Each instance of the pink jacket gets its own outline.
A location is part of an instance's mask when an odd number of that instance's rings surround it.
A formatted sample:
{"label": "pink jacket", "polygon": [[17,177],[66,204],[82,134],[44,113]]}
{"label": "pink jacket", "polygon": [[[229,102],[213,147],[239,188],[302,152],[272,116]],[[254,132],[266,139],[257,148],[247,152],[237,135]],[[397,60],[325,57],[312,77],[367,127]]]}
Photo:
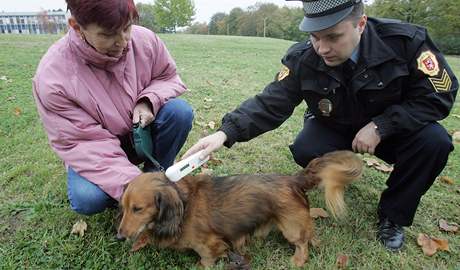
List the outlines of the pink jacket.
{"label": "pink jacket", "polygon": [[122,194],[124,185],[142,172],[137,167],[129,162],[117,137],[131,132],[133,109],[139,99],[146,97],[150,100],[155,114],[170,98],[177,97],[187,89],[176,72],[176,66],[162,41],[151,30],[138,26],[133,26],[130,42],[123,56],[119,59],[100,54],[78,37],[76,33],[71,29],[68,34],[54,44],[42,58],[33,81],[33,91],[39,113],[47,133],[51,146],[66,165],[71,167],[82,176],[96,184],[112,197],[119,200]]}

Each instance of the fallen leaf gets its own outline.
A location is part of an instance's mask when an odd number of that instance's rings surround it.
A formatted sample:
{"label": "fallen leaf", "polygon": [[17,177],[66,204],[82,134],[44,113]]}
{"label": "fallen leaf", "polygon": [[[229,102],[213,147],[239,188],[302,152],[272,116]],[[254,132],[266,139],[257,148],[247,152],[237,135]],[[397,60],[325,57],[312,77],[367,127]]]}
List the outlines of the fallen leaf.
{"label": "fallen leaf", "polygon": [[207,125],[210,129],[214,130],[216,123],[214,121],[210,121]]}
{"label": "fallen leaf", "polygon": [[212,84],[209,80],[205,81],[211,86],[214,86],[213,82]]}
{"label": "fallen leaf", "polygon": [[87,229],[87,225],[85,221],[81,220],[80,220],[74,224],[71,231],[72,234],[79,234],[81,238],[82,237],[83,237],[85,232]]}
{"label": "fallen leaf", "polygon": [[440,219],[439,222],[439,226],[442,231],[451,232],[456,233],[458,231],[458,227],[459,225],[455,223],[449,223],[445,220],[444,219]]}
{"label": "fallen leaf", "polygon": [[365,161],[367,166],[371,167],[375,165],[378,165],[379,163],[376,159],[370,158],[364,158],[363,160]]}
{"label": "fallen leaf", "polygon": [[310,208],[310,216],[315,219],[319,217],[325,218],[329,217],[329,215],[324,209],[320,208]]}
{"label": "fallen leaf", "polygon": [[439,180],[442,182],[446,184],[452,185],[454,184],[454,180],[451,178],[447,176],[441,176],[440,175]]}
{"label": "fallen leaf", "polygon": [[348,256],[343,254],[338,254],[336,261],[337,268],[340,269],[346,269],[346,268],[348,264]]}
{"label": "fallen leaf", "polygon": [[20,116],[22,112],[23,111],[19,108],[17,106],[14,110],[14,114],[17,116]]}
{"label": "fallen leaf", "polygon": [[207,168],[203,168],[202,166],[200,174],[205,175],[212,175],[213,171],[214,170]]}
{"label": "fallen leaf", "polygon": [[460,143],[460,131],[457,131],[453,133],[452,137],[454,142],[459,143]]}
{"label": "fallen leaf", "polygon": [[223,164],[224,163],[220,160],[213,157],[212,157],[206,162],[209,164],[214,166],[218,166]]}
{"label": "fallen leaf", "polygon": [[382,172],[387,173],[391,172],[393,171],[393,167],[392,166],[388,166],[384,164],[380,164],[382,163],[379,164],[373,167],[376,167],[374,168]]}
{"label": "fallen leaf", "polygon": [[421,233],[420,232],[417,238],[417,244],[422,247],[423,252],[425,255],[430,256],[434,255],[437,251],[437,250],[448,251],[449,249],[448,244],[448,240],[445,239],[433,238],[425,234]]}

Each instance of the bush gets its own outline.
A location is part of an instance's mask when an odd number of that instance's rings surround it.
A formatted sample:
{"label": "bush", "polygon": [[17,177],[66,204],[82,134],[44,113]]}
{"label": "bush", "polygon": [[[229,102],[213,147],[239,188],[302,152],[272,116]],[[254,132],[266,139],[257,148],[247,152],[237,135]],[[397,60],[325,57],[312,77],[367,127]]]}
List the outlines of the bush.
{"label": "bush", "polygon": [[434,38],[434,41],[442,53],[448,55],[460,55],[460,35],[453,35],[451,36],[446,36],[442,37]]}

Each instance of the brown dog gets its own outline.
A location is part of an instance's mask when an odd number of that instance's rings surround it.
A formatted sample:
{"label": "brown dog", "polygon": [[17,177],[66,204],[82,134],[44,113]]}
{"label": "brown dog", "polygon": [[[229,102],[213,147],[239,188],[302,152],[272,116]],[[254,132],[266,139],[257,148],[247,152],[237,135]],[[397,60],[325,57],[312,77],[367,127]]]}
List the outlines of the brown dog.
{"label": "brown dog", "polygon": [[291,260],[299,268],[308,260],[308,242],[313,239],[314,226],[309,214],[309,204],[304,192],[318,185],[324,187],[326,204],[334,216],[343,215],[345,208],[343,197],[344,187],[349,183],[360,176],[362,171],[362,161],[354,153],[347,151],[336,151],[315,159],[303,170],[295,176],[275,175],[239,175],[223,177],[214,177],[206,175],[188,176],[176,184],[168,180],[163,173],[148,173],[140,175],[129,184],[121,200],[123,215],[118,232],[118,237],[135,239],[147,232],[151,235],[153,242],[161,247],[169,247],[179,249],[192,249],[200,255],[202,266],[212,266],[219,257],[225,256],[230,249],[240,252],[250,234],[266,235],[275,224],[287,240],[296,246],[295,253]]}

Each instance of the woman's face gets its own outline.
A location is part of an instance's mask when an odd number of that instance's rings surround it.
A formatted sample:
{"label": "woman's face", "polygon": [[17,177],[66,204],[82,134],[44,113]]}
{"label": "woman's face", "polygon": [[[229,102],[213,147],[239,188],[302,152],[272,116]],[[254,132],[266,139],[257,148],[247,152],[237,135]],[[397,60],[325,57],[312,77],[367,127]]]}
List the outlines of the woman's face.
{"label": "woman's face", "polygon": [[90,24],[85,27],[80,27],[80,33],[85,40],[98,52],[112,57],[121,57],[124,50],[127,46],[131,36],[131,28],[132,22],[129,22],[128,24],[116,30],[108,30],[94,23]]}

